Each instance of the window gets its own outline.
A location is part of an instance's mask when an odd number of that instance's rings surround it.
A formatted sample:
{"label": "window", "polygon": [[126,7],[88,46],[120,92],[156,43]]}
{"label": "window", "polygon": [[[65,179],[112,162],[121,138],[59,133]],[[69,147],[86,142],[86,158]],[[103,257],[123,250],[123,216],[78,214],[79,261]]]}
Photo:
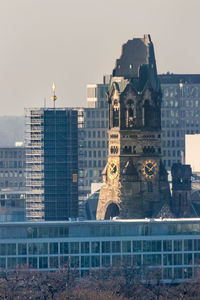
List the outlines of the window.
{"label": "window", "polygon": [[50,254],[58,254],[58,243],[51,243],[50,242],[49,247]]}
{"label": "window", "polygon": [[91,245],[91,249],[92,253],[100,253],[100,242],[92,242]]}
{"label": "window", "polygon": [[79,253],[79,243],[77,242],[73,242],[71,243],[70,244],[70,253],[73,254]]}
{"label": "window", "polygon": [[120,241],[113,241],[112,244],[112,252],[120,252]]}
{"label": "window", "polygon": [[106,242],[102,242],[102,253],[110,253],[111,251],[111,242],[109,241],[104,241]]}
{"label": "window", "polygon": [[131,242],[129,241],[122,241],[122,252],[131,252]]}
{"label": "window", "polygon": [[89,242],[81,242],[81,253],[89,253]]}

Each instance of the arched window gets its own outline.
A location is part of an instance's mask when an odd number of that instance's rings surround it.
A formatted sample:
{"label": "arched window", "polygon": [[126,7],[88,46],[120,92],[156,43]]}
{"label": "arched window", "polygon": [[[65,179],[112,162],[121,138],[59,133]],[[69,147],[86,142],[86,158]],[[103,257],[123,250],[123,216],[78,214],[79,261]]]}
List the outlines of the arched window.
{"label": "arched window", "polygon": [[114,203],[110,203],[107,208],[105,215],[105,220],[109,220],[109,219],[114,217],[119,216],[119,209],[118,205]]}
{"label": "arched window", "polygon": [[118,127],[119,125],[119,109],[116,108],[116,110],[114,107],[113,112],[113,127]]}
{"label": "arched window", "polygon": [[154,110],[152,106],[150,105],[148,100],[145,100],[144,107],[144,126],[147,127],[151,127],[154,122]]}
{"label": "arched window", "polygon": [[130,99],[127,101],[126,118],[126,127],[129,127],[130,128],[134,126],[135,124],[135,120],[136,116],[135,115],[135,111],[134,100]]}

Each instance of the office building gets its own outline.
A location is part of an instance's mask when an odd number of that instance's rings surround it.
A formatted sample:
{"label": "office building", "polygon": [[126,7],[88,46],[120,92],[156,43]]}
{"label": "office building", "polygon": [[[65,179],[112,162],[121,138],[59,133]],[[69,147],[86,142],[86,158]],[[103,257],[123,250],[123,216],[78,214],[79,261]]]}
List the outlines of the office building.
{"label": "office building", "polygon": [[142,220],[120,220],[98,221],[46,222],[4,223],[0,223],[0,265],[1,271],[15,270],[17,268],[21,268],[30,270],[51,271],[57,270],[62,267],[67,267],[78,272],[82,276],[93,270],[98,270],[102,268],[121,267],[130,267],[135,270],[138,278],[145,281],[147,273],[152,272],[151,280],[154,274],[161,274],[156,276],[156,280],[160,279],[162,283],[176,283],[197,277],[200,264],[200,219],[144,219]]}
{"label": "office building", "polygon": [[185,134],[193,134],[200,133],[200,74],[174,74],[166,73],[168,74],[159,75],[159,79],[161,83],[162,91],[162,106],[161,110],[162,128],[162,152],[164,164],[169,171],[173,164],[184,160],[185,148]]}
{"label": "office building", "polygon": [[106,164],[107,154],[108,140],[107,136],[108,124],[108,110],[107,93],[109,85],[110,76],[103,76],[103,83],[99,84],[93,84],[87,85],[87,108],[84,108],[84,129],[83,127],[84,135],[83,149],[84,153],[84,168],[83,189],[85,196],[91,193],[91,184],[97,182],[102,182],[101,173]]}
{"label": "office building", "polygon": [[25,189],[25,148],[21,146],[19,147],[1,147],[0,150],[0,189],[2,190],[6,189],[23,190]]}
{"label": "office building", "polygon": [[36,108],[34,109],[26,109],[26,173],[27,179],[26,184],[28,189],[26,203],[26,216],[27,220],[35,221],[44,220],[66,220],[70,217],[78,217],[78,113],[76,109],[60,108]]}

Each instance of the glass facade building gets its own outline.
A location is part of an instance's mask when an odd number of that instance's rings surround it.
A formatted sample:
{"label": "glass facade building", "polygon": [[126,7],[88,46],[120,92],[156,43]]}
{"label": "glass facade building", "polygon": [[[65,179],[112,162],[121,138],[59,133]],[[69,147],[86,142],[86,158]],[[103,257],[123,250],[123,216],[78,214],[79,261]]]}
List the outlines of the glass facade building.
{"label": "glass facade building", "polygon": [[161,123],[162,131],[162,149],[163,161],[167,169],[171,170],[172,164],[183,161],[185,150],[185,134],[193,134],[200,133],[200,115],[199,111],[200,105],[200,74],[170,74],[159,75],[162,91],[162,104],[161,113],[162,125]]}
{"label": "glass facade building", "polygon": [[32,270],[56,270],[63,267],[69,267],[73,270],[77,270],[81,276],[93,270],[102,268],[126,266],[135,269],[141,280],[145,279],[144,274],[146,270],[156,271],[160,271],[160,279],[166,282],[179,282],[188,279],[194,278],[200,265],[200,219],[145,219],[141,220],[121,220],[99,221],[48,222],[0,223],[0,267],[5,270],[10,270],[22,267]]}
{"label": "glass facade building", "polygon": [[78,112],[74,109],[61,108],[51,109],[40,108],[38,109],[28,109],[26,113],[27,134],[26,143],[26,171],[27,179],[26,183],[28,187],[26,205],[26,216],[28,220],[66,220],[70,217],[78,217]]}

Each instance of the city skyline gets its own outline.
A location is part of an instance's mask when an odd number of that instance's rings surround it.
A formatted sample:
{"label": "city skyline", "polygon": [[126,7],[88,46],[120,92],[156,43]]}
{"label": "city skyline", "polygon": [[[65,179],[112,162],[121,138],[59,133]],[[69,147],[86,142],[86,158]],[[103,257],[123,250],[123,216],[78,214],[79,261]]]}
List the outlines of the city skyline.
{"label": "city skyline", "polygon": [[52,84],[54,80],[57,87],[56,93],[58,97],[57,106],[84,106],[86,102],[86,85],[90,83],[99,82],[104,74],[109,74],[115,65],[115,57],[119,57],[121,44],[125,41],[134,37],[141,37],[145,34],[151,34],[154,44],[158,70],[159,74],[168,72],[179,73],[200,73],[200,61],[198,61],[198,55],[200,48],[200,43],[197,38],[197,29],[199,24],[198,15],[200,3],[195,0],[189,2],[184,0],[166,1],[153,0],[149,1],[143,0],[139,2],[127,0],[122,4],[118,1],[98,1],[94,2],[90,0],[81,1],[47,0],[42,1],[24,0],[13,1],[9,0],[2,2],[0,17],[1,15],[0,37],[1,41],[0,58],[1,67],[0,72],[2,105],[0,115],[23,115],[25,107],[43,107],[46,98],[47,106],[53,106],[50,100],[52,93]]}

